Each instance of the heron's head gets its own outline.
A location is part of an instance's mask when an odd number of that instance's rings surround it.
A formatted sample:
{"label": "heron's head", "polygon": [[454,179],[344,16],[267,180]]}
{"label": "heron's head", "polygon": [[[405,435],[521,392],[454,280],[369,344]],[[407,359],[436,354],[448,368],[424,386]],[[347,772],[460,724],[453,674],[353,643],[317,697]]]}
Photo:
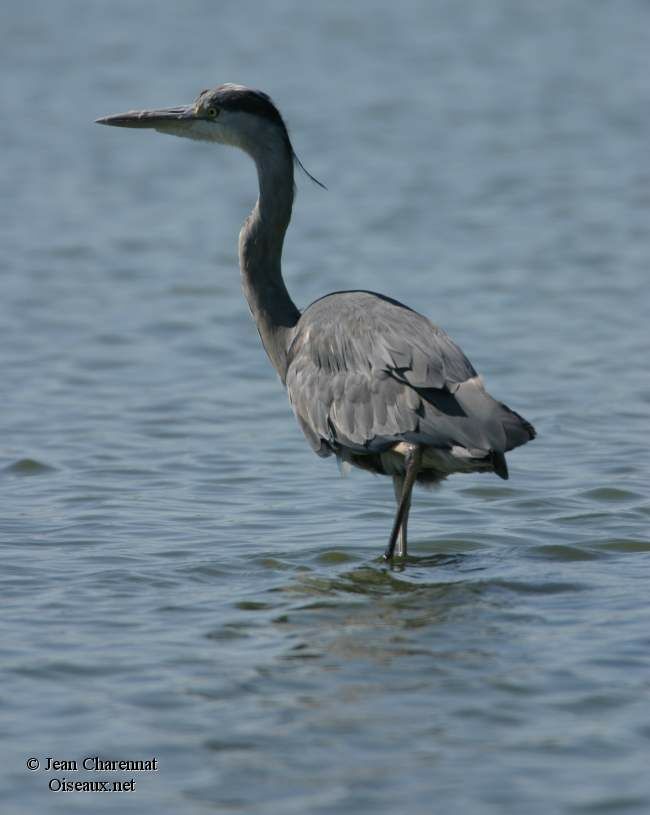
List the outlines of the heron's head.
{"label": "heron's head", "polygon": [[301,163],[292,147],[287,128],[281,115],[269,96],[261,91],[238,85],[227,83],[201,92],[194,102],[187,106],[135,111],[99,118],[98,123],[122,127],[155,129],[160,132],[193,139],[236,146],[246,151],[257,161],[266,153],[283,153],[298,164],[312,181],[324,188],[323,184],[308,172]]}
{"label": "heron's head", "polygon": [[293,151],[286,126],[281,115],[268,95],[259,91],[238,85],[224,84],[210,90],[203,90],[191,105],[177,107],[127,112],[98,119],[97,123],[123,127],[155,129],[160,132],[193,139],[237,146],[255,157],[258,151],[271,148],[287,150],[292,157]]}

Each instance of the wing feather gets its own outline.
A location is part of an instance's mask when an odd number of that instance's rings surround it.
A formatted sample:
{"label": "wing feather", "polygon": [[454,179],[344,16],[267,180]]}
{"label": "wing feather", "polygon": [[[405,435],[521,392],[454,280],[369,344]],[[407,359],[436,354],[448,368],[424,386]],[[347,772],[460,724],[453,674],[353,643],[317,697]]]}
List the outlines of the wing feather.
{"label": "wing feather", "polygon": [[368,292],[339,292],[316,301],[300,317],[289,352],[286,383],[291,403],[301,426],[314,450],[324,456],[343,446],[360,452],[380,451],[403,439],[446,450],[459,446],[477,456],[504,452],[534,437],[532,426],[486,393],[481,380],[465,355],[447,334],[424,317],[393,300]]}

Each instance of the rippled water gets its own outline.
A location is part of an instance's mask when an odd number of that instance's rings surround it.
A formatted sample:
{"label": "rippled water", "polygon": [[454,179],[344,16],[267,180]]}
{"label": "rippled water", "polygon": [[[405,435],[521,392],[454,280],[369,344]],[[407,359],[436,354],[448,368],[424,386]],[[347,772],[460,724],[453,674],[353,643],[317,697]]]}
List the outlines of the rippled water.
{"label": "rippled water", "polygon": [[[549,2],[262,3],[38,2],[5,7],[0,35],[3,90],[0,235],[2,416],[0,540],[3,812],[296,813],[645,813],[649,812],[650,668],[649,407],[650,101],[647,3]],[[303,163],[330,187],[326,194],[302,178],[284,263],[288,284],[298,304],[347,286],[380,290],[418,308],[450,331],[485,377],[491,390],[535,423],[540,438],[510,455],[511,481],[478,475],[452,478],[437,491],[415,494],[408,568],[391,572],[380,560],[393,514],[391,483],[356,472],[346,479],[309,451],[263,352],[239,289],[235,235],[255,196],[255,176],[245,157],[207,145],[93,126],[95,117],[134,107],[179,104],[221,81],[239,81],[269,90],[285,113]],[[26,770],[27,758],[75,760],[94,755],[118,760],[158,757],[159,772],[138,774],[133,793],[49,792],[49,778],[96,779],[106,774]]]}

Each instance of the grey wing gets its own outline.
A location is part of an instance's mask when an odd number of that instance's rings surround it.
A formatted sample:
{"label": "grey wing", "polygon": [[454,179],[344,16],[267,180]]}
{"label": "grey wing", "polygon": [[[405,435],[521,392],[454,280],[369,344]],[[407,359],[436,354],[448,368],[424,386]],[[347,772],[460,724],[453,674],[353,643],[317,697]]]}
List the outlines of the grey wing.
{"label": "grey wing", "polygon": [[491,451],[502,453],[532,438],[534,431],[523,419],[487,394],[472,364],[447,334],[422,316],[395,301],[369,292],[342,292],[327,296],[311,305],[301,316],[290,348],[286,383],[293,409],[304,432],[316,452],[327,456],[342,446],[360,453],[384,450],[401,439],[443,449],[462,447],[473,455],[485,455]]}

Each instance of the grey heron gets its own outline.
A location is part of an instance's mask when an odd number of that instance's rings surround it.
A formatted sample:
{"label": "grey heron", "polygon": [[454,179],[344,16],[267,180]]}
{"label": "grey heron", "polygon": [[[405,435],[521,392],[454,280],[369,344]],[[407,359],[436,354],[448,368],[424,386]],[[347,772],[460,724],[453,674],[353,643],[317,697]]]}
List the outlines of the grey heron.
{"label": "grey heron", "polygon": [[247,153],[257,165],[259,196],[239,235],[239,258],[243,289],[267,354],[287,390],[298,423],[315,452],[393,479],[397,509],[384,558],[407,556],[407,528],[413,485],[437,483],[452,473],[486,471],[508,479],[505,453],[536,437],[531,423],[489,395],[471,362],[445,332],[417,312],[389,297],[368,291],[338,291],[320,298],[301,313],[290,297],[282,277],[281,255],[294,201],[294,163],[298,161],[282,116],[267,94],[240,85],[226,84],[204,91],[188,106],[128,112],[96,120],[103,125],[154,129],[163,133],[238,147]]}

